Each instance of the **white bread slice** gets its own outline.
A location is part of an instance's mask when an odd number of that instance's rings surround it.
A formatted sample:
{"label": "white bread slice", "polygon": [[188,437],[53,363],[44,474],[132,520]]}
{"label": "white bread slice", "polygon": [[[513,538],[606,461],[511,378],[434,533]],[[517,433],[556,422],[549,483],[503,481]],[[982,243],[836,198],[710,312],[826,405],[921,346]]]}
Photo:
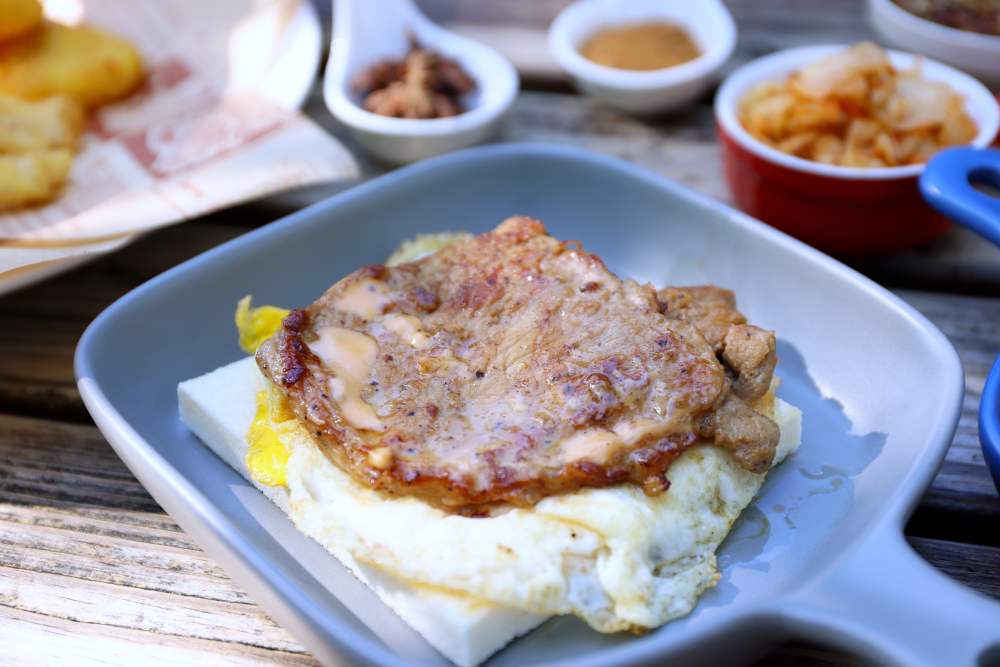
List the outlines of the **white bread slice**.
{"label": "white bread slice", "polygon": [[[383,602],[449,660],[463,667],[470,667],[481,662],[515,638],[540,624],[547,617],[407,584],[388,574],[357,561],[348,552],[333,545],[329,551],[360,580],[374,591]],[[258,484],[251,478],[245,462],[248,445],[245,437],[255,413],[257,393],[265,388],[265,382],[252,358],[246,358],[200,377],[181,383],[178,388],[181,420],[222,459],[240,473],[283,511],[289,515],[289,497],[284,487],[271,487]],[[783,434],[774,462],[779,462],[800,443],[801,412],[777,398],[774,404],[774,416]],[[372,630],[378,634],[380,630],[372,624]]]}
{"label": "white bread slice", "polygon": [[[358,562],[344,549],[333,552],[339,561],[375,592],[382,601],[448,659],[462,667],[471,667],[483,661],[515,638],[529,631],[545,620],[545,616],[470,600],[438,591],[416,588],[374,568]],[[245,438],[256,410],[256,394],[264,388],[265,381],[252,358],[248,357],[194,379],[183,382],[178,387],[180,418],[213,452],[250,482],[287,514],[289,497],[284,487],[272,487],[256,483],[251,476],[245,462],[248,445]]]}

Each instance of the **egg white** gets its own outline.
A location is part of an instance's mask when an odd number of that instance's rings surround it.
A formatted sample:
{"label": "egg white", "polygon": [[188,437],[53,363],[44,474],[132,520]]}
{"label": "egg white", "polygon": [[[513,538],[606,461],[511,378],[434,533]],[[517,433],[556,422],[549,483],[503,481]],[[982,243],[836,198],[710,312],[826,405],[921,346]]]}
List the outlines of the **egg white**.
{"label": "egg white", "polygon": [[[328,461],[307,430],[291,420],[275,431],[289,453],[285,474],[287,488],[262,485],[248,467],[246,432],[254,416],[254,395],[263,388],[276,392],[260,374],[251,357],[179,386],[181,418],[217,453],[287,513],[300,531],[318,541],[455,664],[476,665],[507,642],[552,615],[576,614],[600,632],[650,629],[691,612],[699,596],[718,581],[715,552],[741,511],[751,502],[765,478],[742,469],[725,450],[707,444],[688,449],[669,469],[670,489],[652,498],[631,486],[590,489],[544,499],[532,509],[516,509],[488,519],[450,515],[413,498],[383,496],[359,483]],[[798,447],[801,434],[801,411],[773,396],[773,392],[756,405],[778,423],[781,433],[775,465]],[[420,236],[394,253],[389,264],[413,261],[461,237],[461,233]]]}
{"label": "egg white", "polygon": [[[724,449],[704,444],[688,450],[669,468],[670,489],[652,498],[631,485],[590,489],[544,499],[532,509],[515,509],[487,519],[451,515],[414,498],[384,496],[358,483],[326,459],[304,427],[282,437],[289,454],[287,473],[289,514],[299,529],[331,550],[346,550],[357,560],[412,585],[428,587],[473,599],[544,615],[575,614],[601,633],[652,628],[690,612],[701,593],[717,581],[715,552],[741,511],[751,502],[765,478],[742,469]],[[782,434],[776,463],[799,445],[801,413],[777,398],[773,412]]]}

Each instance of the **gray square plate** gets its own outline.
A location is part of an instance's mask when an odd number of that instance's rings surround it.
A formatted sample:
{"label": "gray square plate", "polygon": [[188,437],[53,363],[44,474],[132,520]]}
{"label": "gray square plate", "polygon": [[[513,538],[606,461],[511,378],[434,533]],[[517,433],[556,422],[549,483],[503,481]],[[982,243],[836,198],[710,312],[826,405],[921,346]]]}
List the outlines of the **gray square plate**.
{"label": "gray square plate", "polygon": [[964,379],[953,347],[927,320],[882,288],[819,252],[720,204],[618,160],[569,149],[513,145],[468,150],[405,168],[322,202],[188,261],[141,286],[107,309],[86,331],[76,352],[76,370],[82,396],[103,433],[154,498],[274,616],[324,662],[394,665],[445,662],[319,546],[296,531],[281,512],[198,442],[177,419],[176,384],[239,358],[232,321],[234,303],[250,292],[258,303],[306,305],[337,279],[362,264],[382,261],[399,242],[420,232],[451,230],[485,231],[515,212],[540,217],[556,237],[580,240],[619,274],[662,285],[710,282],[734,288],[751,320],[779,332],[781,396],[805,412],[801,450],[771,474],[758,499],[745,513],[720,551],[722,579],[689,616],[641,637],[599,635],[572,618],[555,618],[495,656],[492,665],[629,665],[681,660],[740,662],[773,641],[805,635],[897,664],[972,665],[981,652],[1000,641],[1000,606],[955,584],[915,556],[902,537],[902,524],[940,463],[957,424]]}

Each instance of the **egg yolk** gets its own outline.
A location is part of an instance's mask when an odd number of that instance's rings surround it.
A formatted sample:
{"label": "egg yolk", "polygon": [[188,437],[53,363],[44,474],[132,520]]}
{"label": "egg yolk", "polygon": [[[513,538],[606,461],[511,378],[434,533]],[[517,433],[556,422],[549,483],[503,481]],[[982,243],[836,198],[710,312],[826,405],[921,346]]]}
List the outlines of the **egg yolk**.
{"label": "egg yolk", "polygon": [[[252,478],[259,483],[270,486],[282,486],[286,484],[286,470],[289,453],[281,438],[296,425],[294,416],[280,394],[275,391],[260,391],[256,397],[256,413],[246,436],[249,447],[245,460]],[[235,315],[240,347],[249,354],[254,354],[261,343],[277,332],[288,310],[273,306],[252,307],[252,300],[249,295],[238,301]]]}
{"label": "egg yolk", "polygon": [[246,464],[254,480],[267,486],[281,486],[286,484],[286,471],[289,454],[279,435],[287,428],[287,419],[280,419],[287,416],[283,412],[288,409],[283,406],[275,406],[265,390],[257,394],[257,410],[246,437],[249,447],[246,456]]}
{"label": "egg yolk", "polygon": [[235,323],[238,331],[240,347],[249,354],[254,354],[260,345],[278,331],[281,326],[282,321],[290,311],[282,308],[268,305],[253,308],[251,296],[246,296],[238,302],[235,314]]}

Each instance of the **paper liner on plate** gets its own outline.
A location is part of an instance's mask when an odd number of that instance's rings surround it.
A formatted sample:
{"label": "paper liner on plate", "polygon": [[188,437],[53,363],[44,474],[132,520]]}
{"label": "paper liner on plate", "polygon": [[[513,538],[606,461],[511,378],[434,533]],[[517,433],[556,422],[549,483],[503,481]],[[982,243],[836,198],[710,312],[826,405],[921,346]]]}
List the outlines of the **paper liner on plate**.
{"label": "paper liner on plate", "polygon": [[[62,245],[53,247],[41,246],[26,247],[17,245],[4,245],[0,241],[0,275],[7,279],[9,273],[22,268],[44,263],[71,258],[81,258],[85,256],[110,252],[124,246],[133,239],[132,235],[125,235],[101,241],[84,243],[75,245]],[[0,293],[6,292],[0,284]]]}
{"label": "paper liner on plate", "polygon": [[[0,274],[26,265],[110,250],[122,244],[108,239],[143,232],[267,194],[302,185],[357,177],[359,171],[351,155],[341,144],[297,110],[314,78],[320,43],[314,15],[300,0],[134,0],[124,5],[118,0],[49,0],[45,4],[47,16],[68,23],[84,21],[123,34],[139,47],[146,63],[147,81],[135,95],[95,112],[76,159],[68,185],[57,200],[48,205],[0,215]],[[307,12],[313,24],[304,23]]]}

